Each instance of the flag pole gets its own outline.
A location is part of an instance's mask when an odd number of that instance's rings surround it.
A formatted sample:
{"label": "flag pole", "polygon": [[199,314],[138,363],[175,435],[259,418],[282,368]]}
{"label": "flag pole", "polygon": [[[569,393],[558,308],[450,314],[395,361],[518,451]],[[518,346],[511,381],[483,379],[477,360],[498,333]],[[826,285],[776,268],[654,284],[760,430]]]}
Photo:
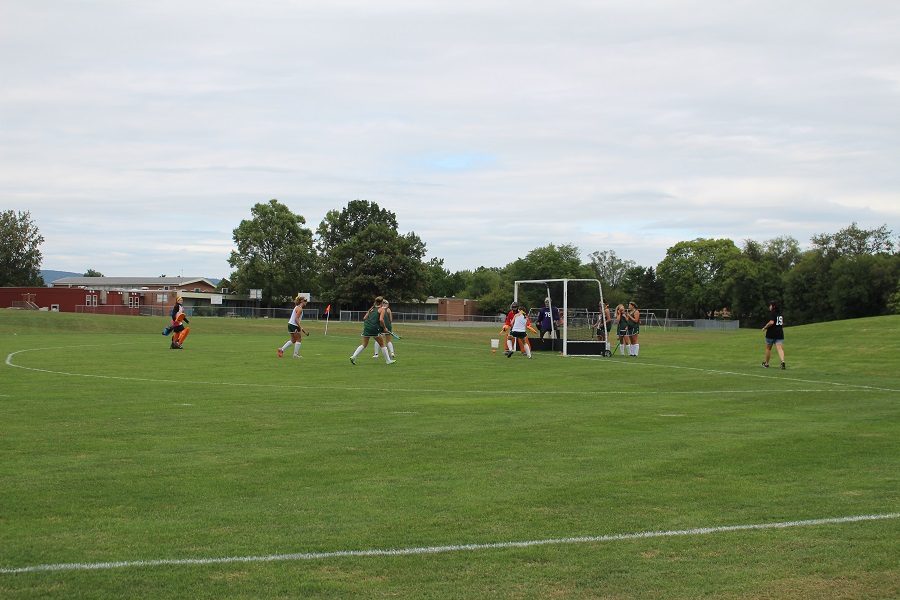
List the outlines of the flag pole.
{"label": "flag pole", "polygon": [[331,305],[329,304],[326,308],[325,312],[326,314],[326,320],[325,331],[324,335],[328,336],[327,335],[328,323],[330,319],[330,313]]}

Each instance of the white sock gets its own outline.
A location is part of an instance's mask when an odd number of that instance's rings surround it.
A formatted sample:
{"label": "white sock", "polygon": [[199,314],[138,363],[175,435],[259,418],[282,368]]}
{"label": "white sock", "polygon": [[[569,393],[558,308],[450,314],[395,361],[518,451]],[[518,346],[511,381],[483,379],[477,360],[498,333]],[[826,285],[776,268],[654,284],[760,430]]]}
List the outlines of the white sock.
{"label": "white sock", "polygon": [[623,356],[625,355],[625,350],[626,346],[623,344],[621,344],[620,347],[620,355]]}
{"label": "white sock", "polygon": [[627,354],[629,356],[633,356],[632,345],[630,344],[626,346]]}
{"label": "white sock", "polygon": [[525,350],[526,354],[530,359],[532,355],[530,345],[526,344],[525,346]]}
{"label": "white sock", "polygon": [[387,344],[388,349],[390,354],[393,355],[394,355],[394,349],[393,344],[390,340]]}
{"label": "white sock", "polygon": [[511,339],[506,341],[506,343],[508,351],[514,351],[514,348],[512,340]]}
{"label": "white sock", "polygon": [[359,345],[351,357],[355,359],[364,349],[363,345]]}
{"label": "white sock", "polygon": [[391,362],[391,359],[389,355],[388,350],[386,346],[382,346],[381,348],[386,362]]}
{"label": "white sock", "polygon": [[294,355],[298,355],[300,354],[301,342],[296,342],[294,345]]}
{"label": "white sock", "polygon": [[639,354],[639,344],[634,344],[633,347],[633,354],[634,356],[638,356]]}
{"label": "white sock", "polygon": [[288,340],[281,348],[282,351],[286,351],[291,345],[292,344],[291,340]]}

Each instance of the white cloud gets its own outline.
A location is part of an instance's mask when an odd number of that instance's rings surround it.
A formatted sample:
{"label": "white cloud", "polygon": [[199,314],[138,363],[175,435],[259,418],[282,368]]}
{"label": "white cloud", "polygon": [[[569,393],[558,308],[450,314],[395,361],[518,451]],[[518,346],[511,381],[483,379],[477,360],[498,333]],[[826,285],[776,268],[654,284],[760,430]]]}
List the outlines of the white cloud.
{"label": "white cloud", "polygon": [[789,233],[805,243],[814,232],[835,231],[852,222],[900,230],[900,126],[896,108],[900,103],[900,6],[888,0],[852,3],[681,0],[677,1],[521,3],[491,0],[423,3],[401,0],[314,3],[284,0],[251,5],[241,2],[73,3],[51,0],[5,6],[0,31],[0,51],[17,59],[0,62],[0,191],[8,207],[30,212],[45,238],[44,267],[80,271],[91,267],[111,275],[148,274],[176,262],[189,275],[225,276],[232,231],[255,203],[278,197],[315,227],[327,211],[363,197],[397,213],[402,231],[415,230],[450,269],[504,265],[540,245],[574,243],[586,253],[608,247],[643,264],[654,265],[674,242],[699,236],[765,239]]}

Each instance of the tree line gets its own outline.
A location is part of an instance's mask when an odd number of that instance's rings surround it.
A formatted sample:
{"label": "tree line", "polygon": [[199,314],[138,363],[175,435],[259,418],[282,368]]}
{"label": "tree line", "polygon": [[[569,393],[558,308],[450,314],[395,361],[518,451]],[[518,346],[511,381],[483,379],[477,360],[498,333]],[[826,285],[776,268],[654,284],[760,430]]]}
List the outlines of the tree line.
{"label": "tree line", "polygon": [[[780,301],[789,323],[797,324],[900,312],[900,243],[886,225],[866,230],[854,223],[835,233],[813,235],[810,248],[804,251],[797,240],[787,235],[763,242],[745,240],[740,248],[733,240],[700,238],[675,244],[657,266],[642,266],[618,256],[614,250],[594,251],[583,262],[580,248],[570,244],[541,246],[503,267],[482,267],[450,272],[439,257],[425,261],[426,245],[414,232],[400,234],[396,214],[366,200],[352,200],[343,209],[329,211],[313,232],[303,217],[275,199],[252,206],[249,217],[232,231],[235,248],[227,260],[234,271],[220,284],[240,293],[262,288],[264,305],[281,306],[298,291],[308,291],[338,308],[365,309],[375,295],[385,295],[398,302],[424,301],[428,296],[476,299],[485,314],[506,312],[515,280],[574,279],[600,279],[606,301],[612,305],[633,301],[643,308],[668,308],[671,316],[686,318],[733,317],[750,326],[766,320],[768,300]],[[0,211],[0,286],[42,285],[39,273],[43,238],[27,212]],[[569,300],[592,307],[589,291]],[[532,290],[531,304],[539,303],[544,291]]]}

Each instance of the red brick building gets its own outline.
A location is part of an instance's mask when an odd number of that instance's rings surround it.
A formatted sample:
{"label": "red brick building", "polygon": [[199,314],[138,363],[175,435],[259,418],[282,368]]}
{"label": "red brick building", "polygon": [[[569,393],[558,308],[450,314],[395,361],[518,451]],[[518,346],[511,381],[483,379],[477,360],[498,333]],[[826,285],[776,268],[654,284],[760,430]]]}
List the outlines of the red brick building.
{"label": "red brick building", "polygon": [[468,320],[472,317],[479,314],[478,309],[478,304],[475,300],[451,298],[439,298],[438,303],[437,319],[440,321],[461,321]]}
{"label": "red brick building", "polygon": [[186,293],[206,295],[216,293],[216,286],[204,278],[172,277],[138,278],[112,277],[70,277],[54,280],[51,287],[26,287],[0,288],[0,308],[16,307],[17,308],[55,310],[63,312],[89,312],[139,315],[141,306],[170,306],[178,294]]}

